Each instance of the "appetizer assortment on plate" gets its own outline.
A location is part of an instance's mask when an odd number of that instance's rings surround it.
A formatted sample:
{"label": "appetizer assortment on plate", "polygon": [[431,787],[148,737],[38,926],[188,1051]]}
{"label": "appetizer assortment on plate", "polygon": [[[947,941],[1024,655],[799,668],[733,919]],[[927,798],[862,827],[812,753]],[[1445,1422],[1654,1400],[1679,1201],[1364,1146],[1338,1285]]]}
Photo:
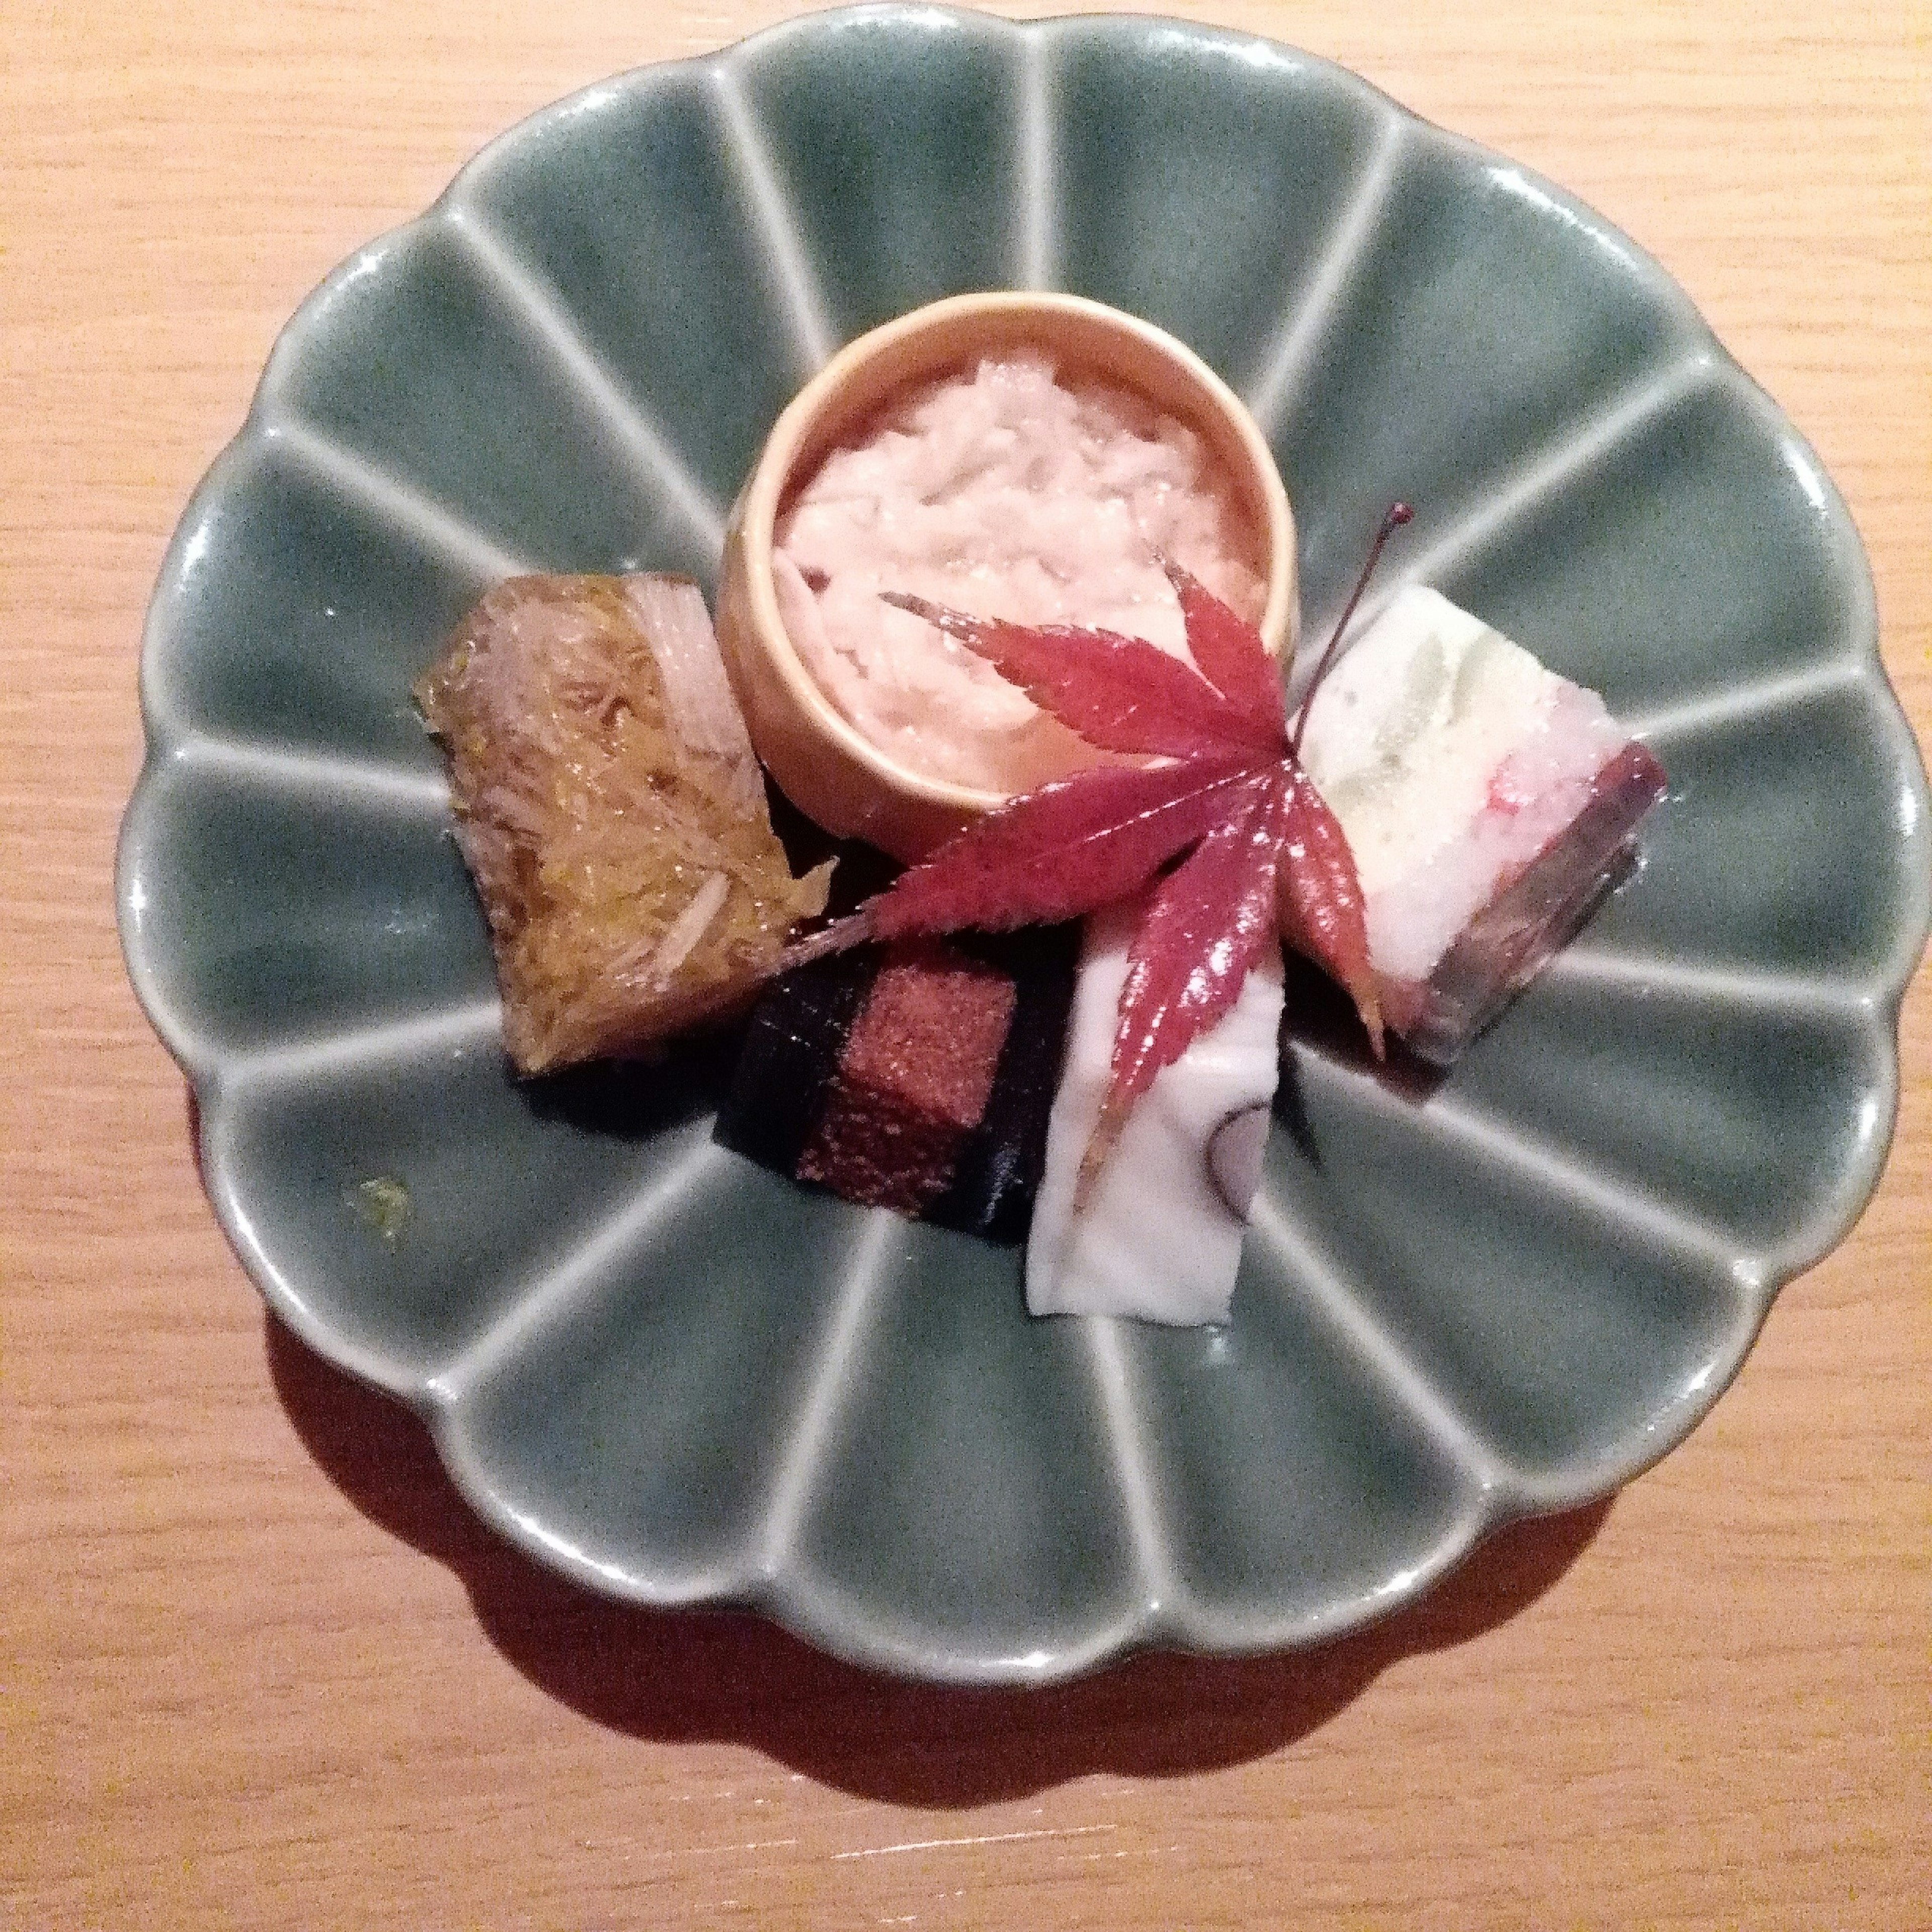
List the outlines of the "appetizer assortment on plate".
{"label": "appetizer assortment on plate", "polygon": [[[1020,360],[982,356],[874,405],[782,494],[767,559],[772,604],[799,658],[850,725],[922,778],[984,786],[992,795],[881,892],[824,926],[830,865],[795,879],[766,811],[757,704],[748,731],[731,688],[746,682],[742,619],[728,613],[724,653],[694,585],[659,577],[520,578],[490,592],[417,688],[419,706],[449,753],[459,840],[487,910],[505,999],[506,1045],[521,1071],[647,1051],[678,1032],[754,1007],[719,1139],[804,1184],[1003,1239],[1027,1232],[1026,1300],[1034,1313],[1119,1313],[1178,1324],[1226,1321],[1277,1082],[1283,943],[1307,954],[1348,991],[1378,1057],[1386,1027],[1429,1059],[1449,1060],[1576,927],[1632,854],[1636,824],[1664,791],[1662,770],[1589,693],[1430,590],[1409,588],[1337,656],[1376,555],[1408,512],[1396,505],[1294,714],[1260,628],[1270,598],[1254,524],[1204,439],[1145,392],[1054,370],[1050,337]],[[1060,927],[1088,920],[1076,970]]]}
{"label": "appetizer assortment on plate", "polygon": [[[890,8],[801,20],[714,57],[614,78],[494,142],[428,212],[346,262],[282,335],[247,424],[185,512],[149,610],[142,666],[149,754],[122,832],[118,909],[134,986],[194,1085],[209,1198],[272,1308],[327,1358],[416,1406],[466,1497],[520,1547],[595,1588],[656,1604],[752,1603],[844,1654],[923,1676],[1039,1682],[1148,1643],[1226,1653],[1309,1642],[1410,1599],[1498,1522],[1602,1494],[1662,1454],[1718,1398],[1782,1283],[1840,1238],[1879,1176],[1896,1074],[1897,1004],[1926,925],[1922,766],[1885,679],[1858,536],[1814,456],[1644,253],[1551,182],[1412,118],[1352,74],[1249,37],[1121,18],[1032,22]],[[884,544],[845,457],[1012,399],[1050,380],[1061,429],[988,454],[904,448],[922,522],[969,479],[969,550]],[[1671,814],[1644,824],[1640,882],[1439,1088],[1408,1057],[1452,1055],[1622,867],[1657,773],[1585,697],[1511,652],[1500,630],[1604,696],[1671,767]],[[1316,650],[1385,505],[1413,492],[1420,513],[1304,717]],[[1107,631],[1169,748],[1122,750],[1070,638]],[[1010,722],[1014,768],[917,760],[970,709]],[[1244,680],[1254,649],[1188,646],[1186,579],[1252,626],[1270,678]],[[1384,1029],[1388,1077],[1287,945],[1322,958]],[[1016,796],[1036,800],[1015,851],[924,869]],[[449,782],[405,692],[459,626],[470,647],[423,689],[452,759]],[[1036,836],[1054,812],[1121,860],[1114,876]],[[701,584],[550,583],[531,573],[650,568]],[[1153,1320],[1024,1321],[1021,1302]],[[932,292],[1070,283],[1117,306],[1056,294]],[[1162,522],[1163,489],[1213,506]]]}

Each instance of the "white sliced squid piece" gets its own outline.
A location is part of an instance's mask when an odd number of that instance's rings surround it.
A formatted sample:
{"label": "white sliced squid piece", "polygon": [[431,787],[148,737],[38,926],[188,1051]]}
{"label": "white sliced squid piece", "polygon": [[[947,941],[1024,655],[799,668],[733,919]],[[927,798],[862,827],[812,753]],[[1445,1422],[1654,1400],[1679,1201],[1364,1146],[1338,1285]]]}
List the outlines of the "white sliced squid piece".
{"label": "white sliced squid piece", "polygon": [[1050,1118],[1045,1170],[1034,1211],[1025,1267],[1028,1305],[1031,1313],[1125,1316],[1176,1325],[1217,1324],[1227,1320],[1250,1208],[1258,1181],[1279,1075],[1279,1031],[1284,1000],[1280,958],[1273,947],[1249,975],[1234,1007],[1157,1076],[1138,1102],[1082,1212],[1072,1215],[1072,1195],[1083,1154],[1108,1087],[1118,1007],[1139,902],[1098,914],[1087,922],[1061,1076]]}

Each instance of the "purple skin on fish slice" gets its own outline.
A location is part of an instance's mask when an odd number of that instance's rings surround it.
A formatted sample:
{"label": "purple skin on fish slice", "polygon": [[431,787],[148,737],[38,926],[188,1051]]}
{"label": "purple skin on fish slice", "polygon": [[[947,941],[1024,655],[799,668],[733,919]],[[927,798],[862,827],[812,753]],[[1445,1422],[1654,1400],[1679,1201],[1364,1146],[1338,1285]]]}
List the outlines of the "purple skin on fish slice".
{"label": "purple skin on fish slice", "polygon": [[1640,821],[1665,795],[1668,785],[1663,769],[1646,747],[1633,740],[1604,766],[1593,782],[1591,799],[1573,821],[1513,883],[1494,897],[1456,939],[1424,982],[1385,982],[1385,1008],[1400,1015],[1394,1027],[1412,1053],[1438,1066],[1450,1065],[1581,927],[1607,892],[1631,870],[1636,862],[1634,832]]}

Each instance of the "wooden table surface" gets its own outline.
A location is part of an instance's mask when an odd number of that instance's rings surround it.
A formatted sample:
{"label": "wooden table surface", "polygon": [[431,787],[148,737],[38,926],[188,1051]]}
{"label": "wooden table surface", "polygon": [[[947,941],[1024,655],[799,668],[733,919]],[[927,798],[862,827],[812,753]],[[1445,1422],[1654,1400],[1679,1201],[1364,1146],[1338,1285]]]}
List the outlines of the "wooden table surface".
{"label": "wooden table surface", "polygon": [[[110,892],[112,841],[142,751],[135,684],[141,613],[169,533],[196,478],[238,424],[272,337],[305,291],[358,243],[419,210],[483,140],[549,99],[630,64],[710,50],[795,10],[771,0],[188,5],[184,0],[16,0],[0,16],[0,791],[4,818],[4,1307],[0,1348],[0,1915],[12,1927],[602,1927],[667,1924],[1917,1927],[1930,1924],[1928,1460],[1932,1398],[1932,1001],[1922,970],[1905,1012],[1904,1102],[1887,1178],[1849,1242],[1786,1291],[1738,1382],[1684,1447],[1611,1504],[1504,1535],[1418,1607],[1316,1654],[1226,1664],[1152,1658],[1034,1695],[934,1691],[869,1678],[748,1618],[642,1615],[578,1594],[493,1540],[465,1514],[415,1422],[316,1360],[267,1321],[197,1188],[183,1082],[138,1012],[121,969]],[[1848,497],[1875,567],[1887,663],[1924,742],[1932,722],[1932,207],[1927,159],[1932,15],[1909,4],[1604,0],[1570,7],[1168,0],[1168,10],[1266,32],[1343,61],[1416,110],[1563,181],[1655,253],[1814,444]]]}

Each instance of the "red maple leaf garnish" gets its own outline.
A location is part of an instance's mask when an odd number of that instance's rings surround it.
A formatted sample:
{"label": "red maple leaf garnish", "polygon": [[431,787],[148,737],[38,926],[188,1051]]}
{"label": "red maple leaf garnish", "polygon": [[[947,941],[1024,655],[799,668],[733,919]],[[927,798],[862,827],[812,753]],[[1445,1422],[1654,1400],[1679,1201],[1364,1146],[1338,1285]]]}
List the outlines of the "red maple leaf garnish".
{"label": "red maple leaf garnish", "polygon": [[1160,1072],[1232,1006],[1249,970],[1278,935],[1310,955],[1348,992],[1380,1057],[1383,1032],[1359,880],[1345,833],[1301,766],[1298,754],[1309,704],[1388,536],[1411,514],[1400,503],[1389,511],[1290,731],[1280,679],[1256,630],[1176,565],[1164,566],[1180,602],[1194,668],[1138,638],[1071,627],[1037,628],[969,616],[893,593],[886,600],[938,626],[1097,749],[1162,762],[1102,766],[1018,795],[970,824],[852,914],[790,947],[783,964],[794,964],[860,941],[1060,921],[1089,913],[1154,884],[1130,949],[1112,1052],[1110,1086],[1084,1157],[1076,1202],[1085,1196],[1138,1099]]}

